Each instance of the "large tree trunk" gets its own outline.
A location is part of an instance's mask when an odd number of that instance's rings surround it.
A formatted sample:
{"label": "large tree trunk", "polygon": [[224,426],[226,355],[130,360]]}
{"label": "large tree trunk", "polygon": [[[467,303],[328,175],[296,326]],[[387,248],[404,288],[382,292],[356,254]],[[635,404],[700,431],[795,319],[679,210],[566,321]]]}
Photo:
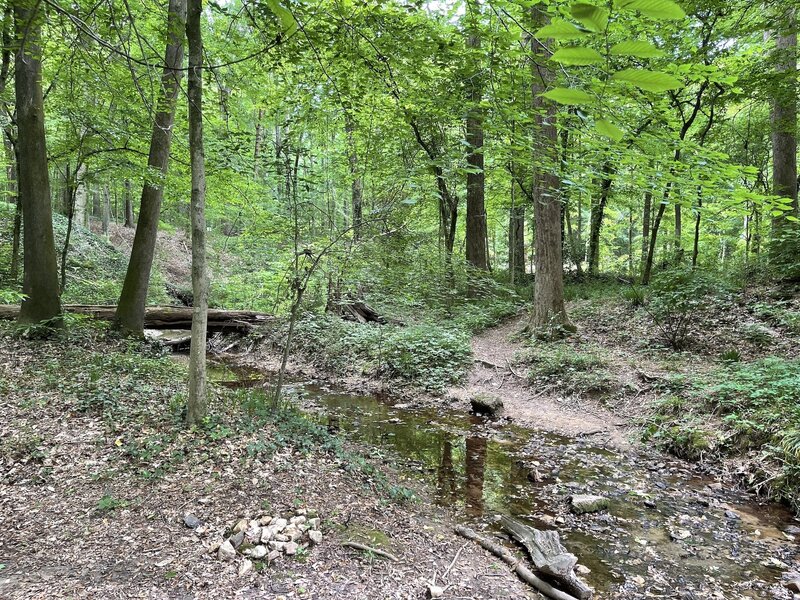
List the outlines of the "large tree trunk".
{"label": "large tree trunk", "polygon": [[770,248],[770,257],[774,264],[783,264],[797,259],[794,238],[785,239],[787,233],[796,228],[795,224],[786,217],[796,216],[798,207],[797,146],[797,53],[796,15],[795,9],[789,8],[779,21],[783,29],[776,34],[775,70],[778,77],[777,83],[774,87],[774,93],[771,117],[773,161],[773,195],[790,199],[792,210],[779,216],[774,216],[772,223],[772,240]]}
{"label": "large tree trunk", "polygon": [[590,225],[589,252],[589,275],[595,275],[599,273],[600,238],[605,208],[607,204],[611,189],[612,183],[613,168],[609,162],[605,162],[603,168],[603,179],[600,185],[600,192],[598,200],[591,205]]}
{"label": "large tree trunk", "polygon": [[148,166],[151,172],[146,179],[142,191],[138,220],[129,262],[118,306],[116,327],[126,334],[143,335],[143,320],[151,269],[155,251],[164,181],[168,168],[176,101],[182,72],[186,10],[186,0],[169,0],[167,29],[168,37],[162,81],[162,90],[151,138]]}
{"label": "large tree trunk", "polygon": [[201,29],[202,0],[188,0],[188,8],[186,32],[189,50],[188,98],[189,110],[189,139],[191,166],[191,208],[193,310],[189,367],[189,387],[188,406],[186,422],[188,426],[200,424],[205,416],[207,408],[206,341],[209,284],[206,260],[205,183],[205,168],[202,111],[202,71],[203,49]]}
{"label": "large tree trunk", "polygon": [[43,98],[41,83],[42,73],[41,66],[42,50],[40,44],[41,29],[44,18],[42,5],[37,3],[32,10],[27,0],[17,0],[14,6],[17,37],[15,68],[15,88],[19,167],[18,180],[22,209],[24,238],[23,257],[24,273],[23,292],[26,296],[20,309],[19,318],[20,323],[38,323],[47,321],[58,325],[61,312],[56,254],[52,224],[52,214],[45,134]]}
{"label": "large tree trunk", "polygon": [[469,169],[467,176],[466,223],[466,261],[478,269],[488,269],[487,220],[485,206],[485,180],[483,147],[484,143],[484,133],[483,128],[484,114],[480,104],[483,96],[482,67],[479,56],[481,46],[480,29],[480,13],[481,9],[479,0],[471,0],[467,3],[468,21],[467,44],[468,60],[471,67],[467,83],[467,98],[468,108],[466,120],[466,142],[468,147],[467,162]]}
{"label": "large tree trunk", "polygon": [[[534,36],[531,40],[533,75],[532,91],[536,125],[535,148],[537,163],[535,176],[534,199],[535,284],[534,293],[534,307],[531,323],[532,328],[548,335],[566,329],[574,329],[567,317],[564,302],[560,186],[560,180],[557,174],[558,154],[558,140],[556,124],[556,106],[542,97],[552,79],[552,74],[546,65],[550,55],[549,49]],[[537,27],[544,25],[550,20],[535,6],[532,10]]]}

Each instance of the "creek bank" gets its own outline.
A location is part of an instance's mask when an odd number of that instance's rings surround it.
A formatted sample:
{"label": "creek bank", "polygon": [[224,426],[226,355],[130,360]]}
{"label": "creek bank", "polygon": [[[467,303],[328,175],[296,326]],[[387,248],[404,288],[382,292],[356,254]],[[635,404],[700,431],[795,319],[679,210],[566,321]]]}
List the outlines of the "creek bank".
{"label": "creek bank", "polygon": [[[787,510],[723,486],[699,467],[640,447],[621,452],[589,442],[588,438],[572,438],[526,429],[506,420],[490,421],[461,412],[383,397],[353,396],[318,382],[292,387],[305,411],[327,428],[373,450],[387,465],[400,466],[424,482],[438,504],[451,510],[457,518],[487,532],[500,533],[494,519],[497,514],[513,515],[541,529],[558,529],[568,550],[578,556],[589,583],[598,591],[597,598],[634,599],[675,593],[681,598],[757,598],[792,599],[787,585],[800,571],[794,534],[789,533],[797,523]],[[607,511],[574,515],[567,498],[585,494],[607,498]]]}

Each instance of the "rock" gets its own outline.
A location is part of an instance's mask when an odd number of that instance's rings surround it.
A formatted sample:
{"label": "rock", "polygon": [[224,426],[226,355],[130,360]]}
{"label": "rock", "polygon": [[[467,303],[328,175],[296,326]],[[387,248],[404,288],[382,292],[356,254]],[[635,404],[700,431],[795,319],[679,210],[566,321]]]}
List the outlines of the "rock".
{"label": "rock", "polygon": [[252,543],[257,543],[260,541],[262,533],[262,529],[257,523],[254,527],[252,523],[251,523],[250,527],[246,530],[245,535],[246,540]]}
{"label": "rock", "polygon": [[301,516],[292,517],[289,522],[292,525],[300,525],[306,522],[306,520],[307,520],[305,516],[299,515]]}
{"label": "rock", "polygon": [[313,530],[309,532],[309,539],[312,544],[317,545],[321,544],[323,539],[322,533],[317,530]]}
{"label": "rock", "polygon": [[218,550],[218,556],[219,560],[233,560],[236,555],[236,550],[229,540],[227,540],[221,544]]}
{"label": "rock", "polygon": [[268,545],[271,550],[275,550],[281,552],[285,549],[286,542],[276,541],[270,541]]}
{"label": "rock", "polygon": [[441,598],[444,594],[444,588],[434,585],[429,585],[426,594],[426,598],[430,599]]}
{"label": "rock", "polygon": [[316,517],[311,519],[307,522],[310,524],[311,528],[315,530],[319,529],[321,521],[319,517]]}
{"label": "rock", "polygon": [[591,569],[583,565],[579,564],[575,566],[575,571],[578,575],[585,576],[591,573]]}
{"label": "rock", "polygon": [[291,542],[287,542],[284,548],[284,551],[286,555],[295,555],[299,547],[297,543],[292,541]]}
{"label": "rock", "polygon": [[573,513],[578,514],[591,513],[600,511],[609,508],[609,500],[603,496],[589,495],[575,495],[570,497],[570,507]]}
{"label": "rock", "polygon": [[301,535],[301,531],[294,525],[290,524],[283,530],[282,535],[288,537],[288,541],[294,541],[298,539]]}
{"label": "rock", "polygon": [[283,518],[278,518],[273,520],[271,524],[276,530],[278,532],[282,531],[288,524],[287,520]]}
{"label": "rock", "polygon": [[679,541],[687,539],[691,536],[691,532],[689,530],[681,529],[679,530],[670,531],[670,538],[676,541]]}
{"label": "rock", "polygon": [[271,516],[264,516],[259,519],[259,524],[263,527],[270,525],[272,518]]}
{"label": "rock", "polygon": [[781,570],[785,570],[789,568],[787,564],[780,560],[775,557],[771,557],[760,564],[766,567]]}
{"label": "rock", "polygon": [[298,516],[303,516],[307,515],[307,509],[301,508],[295,511]]}
{"label": "rock", "polygon": [[477,414],[492,417],[498,416],[503,411],[503,401],[497,397],[484,394],[478,394],[470,400],[472,411]]}
{"label": "rock", "polygon": [[194,515],[188,512],[183,518],[185,526],[189,528],[195,529],[201,525],[202,521]]}
{"label": "rock", "polygon": [[236,534],[240,532],[244,532],[249,526],[249,521],[246,519],[240,519],[233,527],[232,533]]}
{"label": "rock", "polygon": [[291,541],[289,536],[282,533],[279,533],[274,536],[274,540],[281,542],[286,542]]}
{"label": "rock", "polygon": [[239,532],[232,536],[229,540],[232,545],[235,549],[239,547],[244,542],[245,534],[244,530]]}
{"label": "rock", "polygon": [[724,514],[726,518],[733,520],[739,520],[741,517],[735,512],[731,510],[726,510]]}
{"label": "rock", "polygon": [[245,554],[250,557],[257,560],[265,557],[268,552],[266,546],[262,545],[256,545],[246,551]]}
{"label": "rock", "polygon": [[648,499],[643,501],[643,503],[645,507],[652,509],[656,509],[657,505],[655,501]]}
{"label": "rock", "polygon": [[800,593],[800,579],[793,579],[795,580],[788,581],[785,585],[786,588],[791,591],[795,593]]}
{"label": "rock", "polygon": [[253,563],[249,559],[245,558],[240,565],[238,571],[238,576],[243,576],[252,571],[253,567]]}
{"label": "rock", "polygon": [[281,556],[281,552],[278,550],[271,550],[267,556],[267,560],[268,562],[272,562]]}

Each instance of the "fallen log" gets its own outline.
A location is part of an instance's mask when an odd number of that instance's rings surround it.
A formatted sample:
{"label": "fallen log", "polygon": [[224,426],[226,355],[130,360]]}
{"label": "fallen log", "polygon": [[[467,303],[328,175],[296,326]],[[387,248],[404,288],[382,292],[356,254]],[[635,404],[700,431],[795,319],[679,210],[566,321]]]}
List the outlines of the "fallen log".
{"label": "fallen log", "polygon": [[386,324],[386,319],[365,302],[360,301],[356,301],[348,304],[345,304],[340,307],[343,318],[356,321],[363,324],[369,322],[375,322],[381,324]]}
{"label": "fallen log", "polygon": [[524,546],[530,556],[536,572],[567,592],[582,600],[589,600],[592,596],[592,590],[575,575],[574,568],[577,563],[577,557],[569,552],[560,542],[559,534],[554,531],[542,531],[526,525],[517,519],[504,515],[501,519],[501,525],[517,541]]}
{"label": "fallen log", "polygon": [[479,535],[471,529],[462,525],[455,526],[455,532],[465,538],[475,542],[508,564],[521,579],[546,596],[554,600],[578,600],[573,596],[557,589],[537,576],[529,569],[525,566],[506,548]]}
{"label": "fallen log", "polygon": [[[275,320],[274,316],[268,314],[251,311],[237,310],[208,309],[208,331],[235,331],[247,333],[251,331],[258,325],[269,323]],[[150,306],[145,309],[144,329],[191,329],[192,313],[192,307]],[[64,312],[85,315],[102,320],[112,321],[115,317],[116,305],[63,305]],[[18,318],[20,307],[16,305],[0,305],[0,319],[11,320]]]}

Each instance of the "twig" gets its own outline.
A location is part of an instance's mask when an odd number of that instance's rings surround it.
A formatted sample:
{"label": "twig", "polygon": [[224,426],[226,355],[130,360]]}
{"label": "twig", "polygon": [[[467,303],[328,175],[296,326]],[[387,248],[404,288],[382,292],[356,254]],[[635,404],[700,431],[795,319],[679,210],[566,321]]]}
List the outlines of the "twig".
{"label": "twig", "polygon": [[392,554],[357,542],[351,541],[346,541],[341,544],[344,547],[350,547],[355,549],[364,551],[372,553],[378,556],[381,556],[395,562],[399,562],[399,558]]}
{"label": "twig", "polygon": [[468,544],[468,542],[465,542],[455,555],[452,561],[448,567],[443,574],[441,578],[445,579],[455,564],[461,553]]}

